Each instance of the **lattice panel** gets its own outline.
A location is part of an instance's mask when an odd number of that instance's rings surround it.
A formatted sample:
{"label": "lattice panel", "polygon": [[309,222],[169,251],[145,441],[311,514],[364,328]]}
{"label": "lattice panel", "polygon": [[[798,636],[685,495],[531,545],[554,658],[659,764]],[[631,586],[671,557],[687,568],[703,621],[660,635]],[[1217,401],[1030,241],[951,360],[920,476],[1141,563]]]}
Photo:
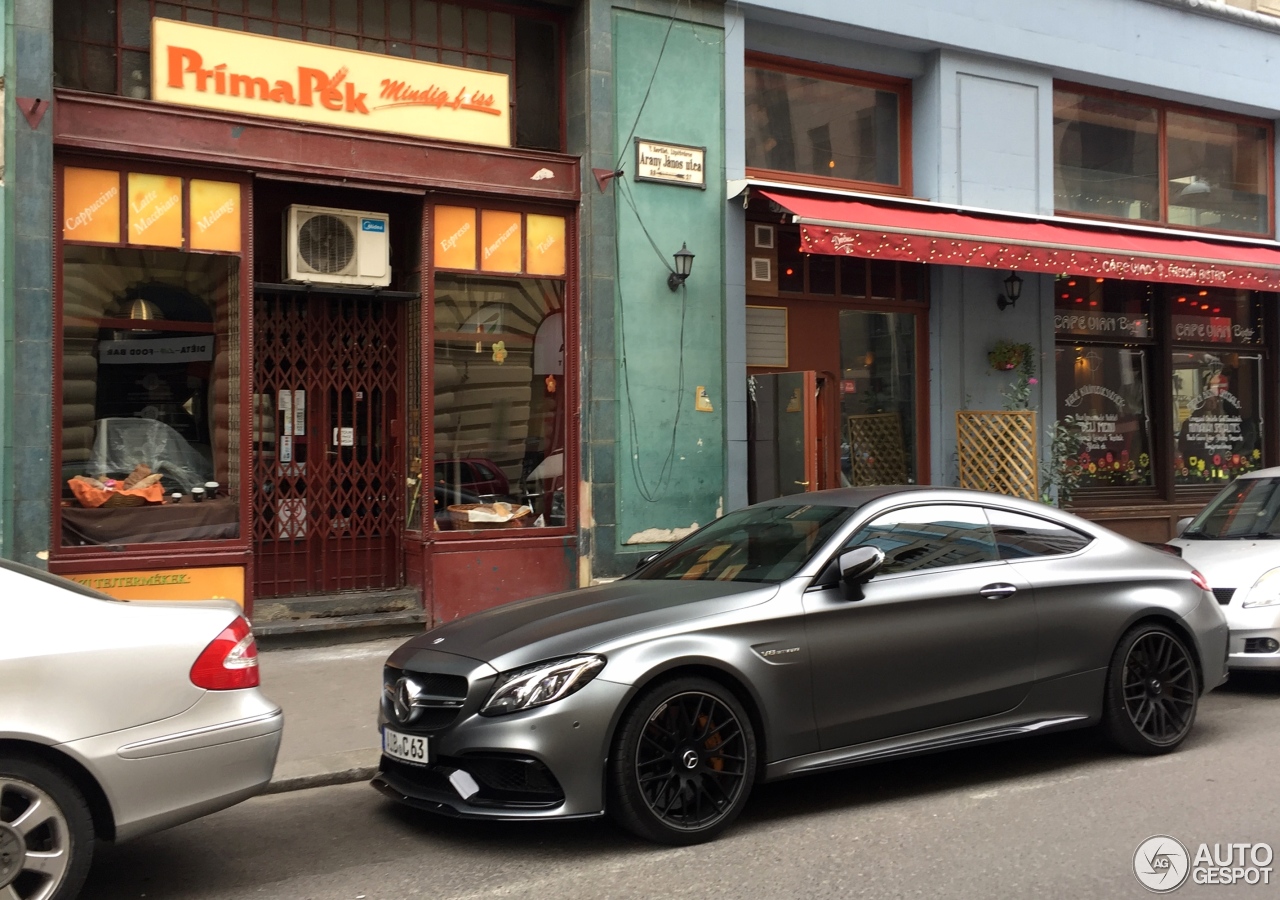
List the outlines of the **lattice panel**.
{"label": "lattice panel", "polygon": [[908,464],[900,418],[897,413],[864,414],[847,416],[847,434],[850,448],[851,470],[851,481],[854,486],[908,484]]}
{"label": "lattice panel", "polygon": [[271,597],[386,589],[401,585],[400,539],[404,467],[393,424],[402,420],[401,304],[365,298],[259,293],[255,307],[254,461],[255,469],[254,510],[257,596]]}
{"label": "lattice panel", "polygon": [[1034,500],[1038,498],[1037,463],[1036,413],[1032,410],[1012,411],[959,411],[956,415],[959,487],[982,490]]}

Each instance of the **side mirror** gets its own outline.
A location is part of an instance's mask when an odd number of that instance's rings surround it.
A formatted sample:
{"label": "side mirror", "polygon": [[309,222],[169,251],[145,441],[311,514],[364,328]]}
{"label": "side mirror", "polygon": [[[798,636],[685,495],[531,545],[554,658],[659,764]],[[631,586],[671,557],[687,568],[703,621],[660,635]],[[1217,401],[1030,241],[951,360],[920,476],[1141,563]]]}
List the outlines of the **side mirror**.
{"label": "side mirror", "polygon": [[845,552],[839,556],[838,565],[843,585],[853,599],[861,599],[860,585],[869,580],[884,563],[885,553],[877,547],[864,545]]}
{"label": "side mirror", "polygon": [[647,555],[641,558],[637,563],[635,567],[637,571],[645,567],[651,562],[661,555],[661,550]]}
{"label": "side mirror", "polygon": [[1179,519],[1175,526],[1175,537],[1180,536],[1195,518],[1191,516],[1187,516]]}

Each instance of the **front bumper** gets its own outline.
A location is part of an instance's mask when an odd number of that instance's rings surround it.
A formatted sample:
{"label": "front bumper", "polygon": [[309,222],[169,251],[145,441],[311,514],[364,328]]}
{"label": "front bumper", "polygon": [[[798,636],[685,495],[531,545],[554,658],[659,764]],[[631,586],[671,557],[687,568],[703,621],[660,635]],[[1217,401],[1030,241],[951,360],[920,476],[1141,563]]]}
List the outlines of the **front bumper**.
{"label": "front bumper", "polygon": [[1226,611],[1231,630],[1228,665],[1231,669],[1280,670],[1280,649],[1269,652],[1263,649],[1271,640],[1280,645],[1280,606],[1247,608],[1237,607],[1235,599]]}
{"label": "front bumper", "polygon": [[[471,711],[445,730],[418,732],[391,723],[396,730],[424,734],[430,743],[432,764],[423,766],[383,757],[373,786],[399,802],[449,816],[491,819],[537,819],[600,816],[604,811],[604,782],[614,715],[620,710],[630,688],[597,678],[569,697],[541,708],[490,718]],[[379,726],[389,724],[382,715]]]}
{"label": "front bumper", "polygon": [[63,744],[60,748],[79,760],[91,772],[107,796],[113,814],[116,841],[125,840],[185,822],[233,805],[259,792],[271,780],[283,730],[283,712],[257,689],[206,692],[188,711],[153,723]]}

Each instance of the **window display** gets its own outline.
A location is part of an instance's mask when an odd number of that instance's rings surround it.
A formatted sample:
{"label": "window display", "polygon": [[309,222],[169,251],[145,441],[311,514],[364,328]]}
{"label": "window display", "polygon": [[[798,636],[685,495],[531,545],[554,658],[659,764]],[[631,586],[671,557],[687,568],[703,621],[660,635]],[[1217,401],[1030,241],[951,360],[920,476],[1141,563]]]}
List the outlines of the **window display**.
{"label": "window display", "polygon": [[1148,369],[1146,351],[1134,348],[1080,345],[1073,347],[1057,347],[1058,419],[1070,416],[1079,428],[1080,442],[1078,461],[1081,472],[1079,487],[1148,486],[1153,484],[1151,429],[1148,411]]}
{"label": "window display", "polygon": [[434,351],[433,486],[436,529],[443,531],[565,525],[565,441],[567,412],[564,399],[564,281],[551,279],[479,276],[439,273],[434,278]]}
{"label": "window display", "polygon": [[64,546],[233,538],[239,536],[239,466],[232,439],[237,415],[238,354],[234,352],[240,281],[238,257],[131,248],[66,245],[62,254],[62,517]]}

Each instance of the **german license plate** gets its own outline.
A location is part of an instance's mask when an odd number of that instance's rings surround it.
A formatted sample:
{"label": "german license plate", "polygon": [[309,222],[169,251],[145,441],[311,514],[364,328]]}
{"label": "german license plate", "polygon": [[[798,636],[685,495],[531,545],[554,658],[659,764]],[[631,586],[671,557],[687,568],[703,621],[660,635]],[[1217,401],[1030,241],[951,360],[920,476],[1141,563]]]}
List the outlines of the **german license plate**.
{"label": "german license plate", "polygon": [[425,765],[430,762],[428,738],[422,736],[406,734],[387,728],[383,728],[383,752],[386,756],[407,762]]}

